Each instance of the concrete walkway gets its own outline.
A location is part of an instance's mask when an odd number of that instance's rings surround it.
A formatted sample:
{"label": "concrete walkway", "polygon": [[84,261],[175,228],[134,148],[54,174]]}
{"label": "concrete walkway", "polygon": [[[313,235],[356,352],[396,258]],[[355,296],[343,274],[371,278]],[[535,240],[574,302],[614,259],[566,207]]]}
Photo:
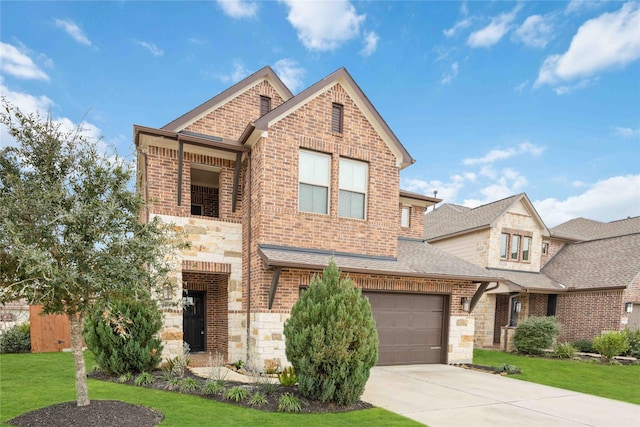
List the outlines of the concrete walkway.
{"label": "concrete walkway", "polygon": [[609,427],[631,427],[640,426],[640,406],[627,403],[485,373],[444,365],[412,365],[373,368],[362,399],[375,405],[433,427],[455,426],[528,427],[574,427],[578,426]]}

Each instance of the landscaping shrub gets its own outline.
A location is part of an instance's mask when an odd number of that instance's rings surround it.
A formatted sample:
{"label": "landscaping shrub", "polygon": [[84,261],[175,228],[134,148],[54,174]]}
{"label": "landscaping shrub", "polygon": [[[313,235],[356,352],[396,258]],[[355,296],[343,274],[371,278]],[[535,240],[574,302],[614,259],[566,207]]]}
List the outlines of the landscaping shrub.
{"label": "landscaping shrub", "polygon": [[143,372],[153,370],[160,361],[162,349],[161,341],[153,336],[160,330],[162,323],[161,314],[154,302],[147,302],[128,300],[110,302],[109,306],[104,306],[93,311],[86,320],[84,336],[87,346],[93,353],[99,367],[106,373],[112,375],[119,375],[129,372]]}
{"label": "landscaping shrub", "polygon": [[29,353],[31,350],[30,331],[30,327],[29,323],[23,323],[25,324],[15,325],[4,332],[0,338],[0,353]]}
{"label": "landscaping shrub", "polygon": [[514,365],[504,363],[502,364],[496,368],[496,372],[501,373],[505,373],[511,375],[516,374],[520,374],[522,373],[522,369]]}
{"label": "landscaping shrub", "polygon": [[554,345],[554,356],[559,358],[563,358],[570,359],[574,357],[577,351],[576,347],[569,343],[563,343]]}
{"label": "landscaping shrub", "polygon": [[561,327],[553,315],[548,317],[530,317],[519,324],[516,329],[513,340],[514,347],[518,352],[526,354],[541,354],[543,350],[551,347],[554,341],[560,333]]}
{"label": "landscaping shrub", "polygon": [[297,375],[296,375],[292,366],[289,366],[282,371],[278,376],[279,381],[281,385],[288,387],[290,386],[294,386],[298,380]]}
{"label": "landscaping shrub", "polygon": [[629,348],[622,355],[634,357],[640,359],[640,329],[630,330],[626,328],[623,332],[627,338],[629,344]]}
{"label": "landscaping shrub", "polygon": [[332,259],[321,277],[315,276],[312,280],[309,288],[303,293],[292,309],[290,318],[285,322],[284,331],[286,339],[286,356],[293,366],[298,379],[299,390],[306,398],[323,402],[335,402],[341,405],[349,405],[357,402],[362,394],[369,375],[378,358],[378,335],[368,299],[363,298],[360,290],[355,288],[352,281],[348,279],[340,279],[340,272]]}
{"label": "landscaping shrub", "polygon": [[627,336],[621,331],[611,331],[602,334],[601,336],[596,337],[593,341],[594,347],[598,353],[602,355],[604,359],[610,360],[614,357],[623,354],[629,347],[629,342]]}
{"label": "landscaping shrub", "polygon": [[578,350],[576,351],[587,353],[595,353],[596,351],[593,346],[593,344],[592,340],[581,339],[583,340],[578,340],[572,343],[572,345]]}

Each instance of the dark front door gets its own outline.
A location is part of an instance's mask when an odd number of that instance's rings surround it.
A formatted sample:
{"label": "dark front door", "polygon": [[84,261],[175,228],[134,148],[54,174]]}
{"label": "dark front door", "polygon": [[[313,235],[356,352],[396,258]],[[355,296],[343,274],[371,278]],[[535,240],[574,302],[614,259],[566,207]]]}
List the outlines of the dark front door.
{"label": "dark front door", "polygon": [[183,322],[184,340],[189,346],[191,352],[200,352],[205,350],[205,296],[204,292],[200,292],[188,291],[184,307],[183,316]]}

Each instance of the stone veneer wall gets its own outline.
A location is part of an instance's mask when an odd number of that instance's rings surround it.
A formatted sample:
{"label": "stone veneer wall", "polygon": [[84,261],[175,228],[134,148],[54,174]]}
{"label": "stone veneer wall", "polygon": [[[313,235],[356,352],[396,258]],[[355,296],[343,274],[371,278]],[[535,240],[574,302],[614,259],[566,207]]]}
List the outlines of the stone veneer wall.
{"label": "stone veneer wall", "polygon": [[[183,274],[183,264],[187,265],[189,273],[204,273],[225,274],[228,278],[226,291],[228,298],[226,311],[228,330],[228,345],[227,352],[229,360],[236,360],[245,357],[243,337],[246,337],[246,322],[242,304],[242,225],[238,223],[213,220],[200,217],[188,217],[157,215],[163,222],[175,225],[176,229],[185,233],[192,247],[180,252],[178,259],[179,263],[173,275],[177,284],[174,300],[179,301],[182,295]],[[168,358],[178,355],[182,350],[183,329],[182,310],[173,308],[164,311],[164,326],[161,332],[164,348],[163,357]],[[218,313],[216,319],[223,315]],[[214,339],[213,335],[207,339]]]}
{"label": "stone veneer wall", "polygon": [[475,317],[475,332],[474,345],[479,348],[491,348],[494,344],[494,328],[495,320],[496,298],[495,294],[485,294],[480,299],[473,312]]}

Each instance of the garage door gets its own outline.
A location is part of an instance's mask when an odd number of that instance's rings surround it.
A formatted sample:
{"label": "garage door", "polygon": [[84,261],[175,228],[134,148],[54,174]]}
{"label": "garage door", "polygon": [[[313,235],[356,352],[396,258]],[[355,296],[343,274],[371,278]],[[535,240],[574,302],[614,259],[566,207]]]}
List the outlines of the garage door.
{"label": "garage door", "polygon": [[378,365],[386,365],[442,363],[446,360],[442,357],[444,350],[443,335],[445,296],[441,295],[429,295],[390,293],[367,292],[363,294],[369,299],[377,326],[379,338],[379,358]]}

